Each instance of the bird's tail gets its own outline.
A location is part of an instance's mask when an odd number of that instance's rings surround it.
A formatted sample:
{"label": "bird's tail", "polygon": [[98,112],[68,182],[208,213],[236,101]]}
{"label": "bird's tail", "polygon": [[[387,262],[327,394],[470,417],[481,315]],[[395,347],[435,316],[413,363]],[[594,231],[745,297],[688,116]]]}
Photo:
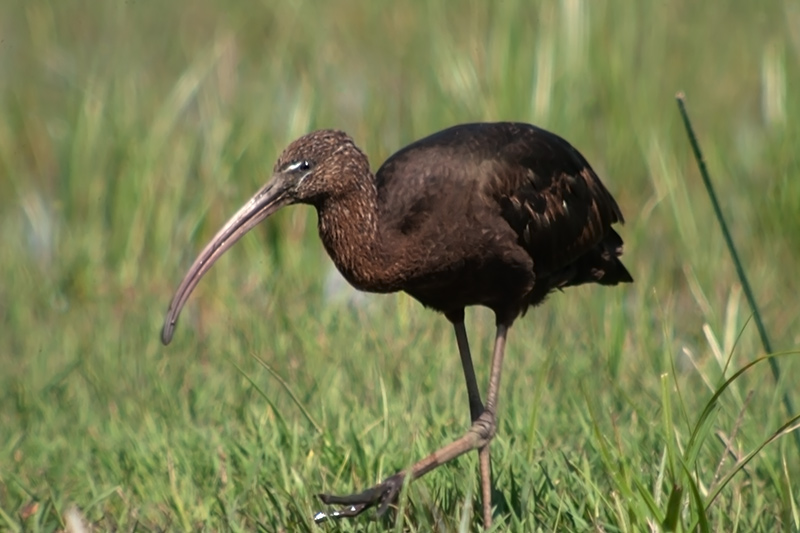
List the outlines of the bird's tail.
{"label": "bird's tail", "polygon": [[602,240],[590,251],[581,256],[577,261],[570,266],[569,273],[561,287],[575,286],[587,283],[596,283],[604,285],[616,285],[620,283],[629,283],[634,280],[619,258],[623,252],[623,242],[621,238],[612,228]]}

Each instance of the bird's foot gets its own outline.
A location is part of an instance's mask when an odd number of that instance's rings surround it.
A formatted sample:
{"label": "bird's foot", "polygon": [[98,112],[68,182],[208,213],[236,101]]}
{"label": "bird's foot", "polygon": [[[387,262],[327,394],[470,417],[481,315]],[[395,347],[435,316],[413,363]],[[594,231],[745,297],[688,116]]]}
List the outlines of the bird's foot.
{"label": "bird's foot", "polygon": [[342,506],[340,509],[328,512],[321,511],[314,514],[314,519],[317,524],[329,519],[352,518],[379,504],[377,515],[382,516],[391,504],[395,502],[402,488],[405,475],[404,471],[388,478],[381,483],[360,493],[343,496],[325,494],[317,495],[324,504]]}

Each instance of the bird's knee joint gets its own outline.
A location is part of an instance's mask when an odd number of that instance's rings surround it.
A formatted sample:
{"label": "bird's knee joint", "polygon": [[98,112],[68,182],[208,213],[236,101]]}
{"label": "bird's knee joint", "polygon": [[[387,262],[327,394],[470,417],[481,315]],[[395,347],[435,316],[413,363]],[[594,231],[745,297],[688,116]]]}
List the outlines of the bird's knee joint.
{"label": "bird's knee joint", "polygon": [[493,412],[486,410],[472,423],[471,431],[477,435],[479,440],[478,444],[481,446],[492,440],[496,432],[496,419]]}

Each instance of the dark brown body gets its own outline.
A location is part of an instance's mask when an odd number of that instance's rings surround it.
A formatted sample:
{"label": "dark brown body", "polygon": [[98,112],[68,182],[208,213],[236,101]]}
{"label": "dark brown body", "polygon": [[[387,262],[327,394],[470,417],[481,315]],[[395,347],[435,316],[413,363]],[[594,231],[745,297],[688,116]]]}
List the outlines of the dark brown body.
{"label": "dark brown body", "polygon": [[[381,166],[374,178],[377,206],[376,229],[381,246],[375,247],[368,240],[369,221],[354,220],[347,232],[330,231],[329,226],[342,226],[342,205],[338,200],[332,210],[325,200],[318,202],[321,237],[338,268],[355,287],[376,293],[403,290],[426,306],[450,315],[461,313],[466,306],[483,305],[495,311],[499,320],[512,320],[529,306],[538,304],[554,289],[590,282],[612,284],[633,280],[618,258],[622,251],[622,241],[610,225],[623,220],[618,206],[584,158],[562,138],[531,125],[512,123],[458,125],[420,140],[397,152]],[[340,250],[358,250],[357,261],[342,259]],[[347,211],[364,211],[354,204]]]}

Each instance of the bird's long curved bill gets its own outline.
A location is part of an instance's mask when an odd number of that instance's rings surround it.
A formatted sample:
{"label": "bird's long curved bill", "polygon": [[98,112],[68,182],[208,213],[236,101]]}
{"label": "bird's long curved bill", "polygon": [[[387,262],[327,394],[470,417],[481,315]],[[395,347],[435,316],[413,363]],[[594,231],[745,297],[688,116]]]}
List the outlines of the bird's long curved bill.
{"label": "bird's long curved bill", "polygon": [[189,269],[173,297],[168,310],[161,334],[161,340],[166,345],[171,341],[179,314],[189,296],[202,277],[221,256],[246,233],[279,209],[292,201],[286,194],[287,188],[282,177],[278,175],[265,186],[255,195],[234,215],[225,224],[201,252]]}

